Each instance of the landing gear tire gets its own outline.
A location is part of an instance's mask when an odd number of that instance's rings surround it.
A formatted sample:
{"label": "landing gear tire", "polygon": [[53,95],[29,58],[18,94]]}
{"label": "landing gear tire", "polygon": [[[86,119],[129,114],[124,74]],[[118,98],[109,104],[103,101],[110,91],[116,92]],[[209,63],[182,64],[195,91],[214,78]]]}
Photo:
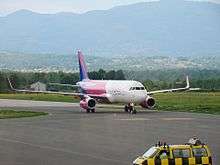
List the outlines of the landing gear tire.
{"label": "landing gear tire", "polygon": [[128,112],[129,107],[126,105],[125,104],[124,111],[127,112]]}
{"label": "landing gear tire", "polygon": [[136,114],[137,112],[134,106],[134,105],[133,103],[131,107],[130,105],[130,113],[132,114]]}
{"label": "landing gear tire", "polygon": [[86,112],[89,113],[90,113],[90,109],[87,109]]}
{"label": "landing gear tire", "polygon": [[94,113],[95,113],[95,109],[91,109],[91,112]]}
{"label": "landing gear tire", "polygon": [[132,114],[136,114],[137,112],[133,103],[131,103],[129,104],[124,106],[124,111],[129,113]]}
{"label": "landing gear tire", "polygon": [[131,114],[136,114],[137,112],[134,108],[131,112]]}

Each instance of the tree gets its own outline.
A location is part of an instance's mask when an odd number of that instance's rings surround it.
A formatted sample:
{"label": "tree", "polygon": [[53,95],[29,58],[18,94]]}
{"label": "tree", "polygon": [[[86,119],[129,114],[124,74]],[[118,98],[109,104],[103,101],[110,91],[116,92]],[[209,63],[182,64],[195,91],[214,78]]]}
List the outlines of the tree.
{"label": "tree", "polygon": [[122,70],[120,70],[116,71],[116,73],[114,79],[117,80],[125,80],[125,78],[124,74]]}
{"label": "tree", "polygon": [[115,77],[116,73],[114,70],[112,70],[106,73],[106,79],[109,80],[114,80],[116,76]]}
{"label": "tree", "polygon": [[0,72],[0,92],[3,92],[7,90],[8,89],[6,77],[4,73]]}
{"label": "tree", "polygon": [[106,71],[102,69],[99,69],[98,73],[100,77],[100,79],[105,79],[106,73]]}

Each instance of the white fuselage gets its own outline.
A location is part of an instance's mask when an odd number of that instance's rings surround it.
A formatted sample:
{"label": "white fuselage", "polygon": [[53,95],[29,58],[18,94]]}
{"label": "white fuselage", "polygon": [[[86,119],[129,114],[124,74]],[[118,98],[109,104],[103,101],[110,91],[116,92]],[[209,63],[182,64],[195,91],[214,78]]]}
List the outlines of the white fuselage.
{"label": "white fuselage", "polygon": [[145,100],[147,96],[147,92],[143,85],[141,83],[137,81],[121,80],[90,80],[86,81],[82,81],[78,83],[84,93],[91,97],[95,95],[97,96],[99,95],[103,97],[104,95],[108,100],[109,102],[113,103],[117,102],[126,103],[135,103],[139,104]]}

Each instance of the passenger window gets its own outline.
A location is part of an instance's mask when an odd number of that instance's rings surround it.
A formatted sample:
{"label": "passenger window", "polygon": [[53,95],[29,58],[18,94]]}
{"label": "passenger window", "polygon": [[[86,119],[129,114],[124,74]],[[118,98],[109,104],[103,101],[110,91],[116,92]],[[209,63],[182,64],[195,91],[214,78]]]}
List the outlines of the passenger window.
{"label": "passenger window", "polygon": [[187,158],[191,157],[190,154],[190,150],[188,149],[174,149],[173,152],[173,157],[176,158]]}
{"label": "passenger window", "polygon": [[140,90],[140,87],[136,87],[136,90]]}
{"label": "passenger window", "polygon": [[208,157],[207,152],[205,148],[193,148],[193,153],[195,157],[207,157],[207,155]]}

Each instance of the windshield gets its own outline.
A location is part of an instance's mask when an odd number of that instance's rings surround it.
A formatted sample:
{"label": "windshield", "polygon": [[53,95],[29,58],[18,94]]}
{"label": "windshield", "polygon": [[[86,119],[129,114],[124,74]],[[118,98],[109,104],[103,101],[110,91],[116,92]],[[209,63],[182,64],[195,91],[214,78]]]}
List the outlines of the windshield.
{"label": "windshield", "polygon": [[151,147],[150,149],[146,151],[143,155],[143,157],[151,157],[156,153],[158,149],[154,147]]}
{"label": "windshield", "polygon": [[145,90],[145,88],[143,87],[131,87],[130,90]]}

